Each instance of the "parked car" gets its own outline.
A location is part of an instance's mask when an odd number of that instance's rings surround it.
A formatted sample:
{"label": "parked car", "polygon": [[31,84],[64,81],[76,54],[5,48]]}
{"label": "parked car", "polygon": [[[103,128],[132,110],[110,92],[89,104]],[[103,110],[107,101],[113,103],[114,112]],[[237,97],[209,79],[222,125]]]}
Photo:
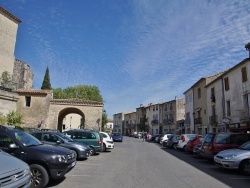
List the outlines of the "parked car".
{"label": "parked car", "polygon": [[172,134],[168,140],[164,141],[163,142],[163,146],[165,147],[177,149],[177,145],[179,141],[180,137],[180,135],[178,135]]}
{"label": "parked car", "polygon": [[71,150],[75,153],[76,159],[87,159],[90,155],[90,148],[87,144],[79,142],[77,142],[65,135],[61,133],[53,131],[48,131],[35,131],[31,133],[30,134],[37,138],[39,140],[46,144],[63,147],[67,148]]}
{"label": "parked car", "polygon": [[106,151],[114,148],[114,144],[113,139],[108,133],[104,132],[100,132],[100,134],[102,137],[103,144],[102,149],[104,151]]}
{"label": "parked car", "polygon": [[200,144],[201,144],[201,142],[203,138],[203,136],[199,135],[196,137],[191,138],[188,142],[187,142],[185,151],[190,152],[192,153],[193,151],[194,146]]}
{"label": "parked car", "polygon": [[7,153],[0,150],[0,187],[7,188],[12,188],[16,187],[29,188],[31,185],[31,172],[29,167],[28,164],[17,158]]}
{"label": "parked car", "polygon": [[214,156],[214,161],[215,165],[221,168],[231,169],[235,169],[240,171],[239,172],[246,175],[250,175],[250,142],[246,142],[238,148],[225,150],[218,153]]}
{"label": "parked car", "polygon": [[196,137],[197,136],[199,135],[195,134],[182,134],[180,137],[179,141],[177,145],[177,148],[180,149],[185,150],[186,148],[187,142],[191,139]]}
{"label": "parked car", "polygon": [[31,135],[23,131],[16,129],[12,129],[8,127],[0,125],[0,149],[20,159],[29,164],[32,174],[32,187],[36,187],[41,188],[46,186],[50,179],[58,179],[63,177],[67,173],[75,166],[76,162],[75,155],[71,150],[65,148],[50,146],[52,145],[47,145],[42,143],[37,139]]}
{"label": "parked car", "polygon": [[112,138],[114,142],[122,142],[123,140],[123,136],[119,133],[116,132],[112,133]]}
{"label": "parked car", "polygon": [[153,136],[152,134],[150,141],[155,141],[155,138],[159,136],[159,134],[154,134]]}
{"label": "parked car", "polygon": [[201,152],[201,156],[208,159],[213,160],[215,155],[221,151],[228,149],[236,148],[240,146],[244,143],[248,141],[250,141],[250,134],[244,133],[207,133],[202,142]]}
{"label": "parked car", "polygon": [[98,152],[102,151],[102,142],[101,137],[98,131],[93,130],[81,129],[69,129],[71,130],[64,131],[63,134],[67,136],[68,136],[75,141],[87,144],[90,148],[90,155],[93,155],[97,153]]}
{"label": "parked car", "polygon": [[161,134],[157,134],[159,135],[155,137],[155,142],[160,143],[161,136],[162,137],[164,136]]}
{"label": "parked car", "polygon": [[194,146],[193,149],[193,155],[196,155],[197,157],[201,157],[201,153],[200,155],[201,151],[201,144],[198,144]]}
{"label": "parked car", "polygon": [[171,136],[173,134],[163,134],[160,138],[160,143],[162,146],[163,142],[163,141],[167,141]]}

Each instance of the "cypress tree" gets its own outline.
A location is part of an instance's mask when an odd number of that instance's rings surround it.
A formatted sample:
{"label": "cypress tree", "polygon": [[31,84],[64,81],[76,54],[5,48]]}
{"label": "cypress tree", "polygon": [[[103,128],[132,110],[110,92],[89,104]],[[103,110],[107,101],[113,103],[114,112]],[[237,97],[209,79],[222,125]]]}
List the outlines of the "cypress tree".
{"label": "cypress tree", "polygon": [[52,89],[50,81],[49,68],[47,67],[46,71],[42,85],[41,89],[47,90],[51,90]]}

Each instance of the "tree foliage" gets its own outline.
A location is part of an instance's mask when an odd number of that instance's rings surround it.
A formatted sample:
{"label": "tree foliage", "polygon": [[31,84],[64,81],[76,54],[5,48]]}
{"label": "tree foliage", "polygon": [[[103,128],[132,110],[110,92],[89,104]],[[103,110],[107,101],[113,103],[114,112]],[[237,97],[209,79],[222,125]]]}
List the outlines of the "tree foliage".
{"label": "tree foliage", "polygon": [[106,126],[105,126],[108,122],[108,118],[106,113],[105,110],[102,114],[102,125],[101,130],[105,132],[106,130]]}
{"label": "tree foliage", "polygon": [[11,111],[8,115],[7,113],[6,119],[6,123],[9,125],[13,125],[20,126],[22,123],[23,116],[17,112],[15,111]]}
{"label": "tree foliage", "polygon": [[149,127],[150,129],[149,125],[146,125],[146,123],[148,120],[146,116],[146,115],[145,113],[141,119],[140,117],[140,122],[137,126],[138,130],[145,132],[149,132]]}
{"label": "tree foliage", "polygon": [[4,125],[5,123],[6,125],[6,118],[1,112],[0,115],[0,124]]}
{"label": "tree foliage", "polygon": [[49,68],[47,66],[44,78],[41,89],[44,90],[51,90],[52,89],[51,85],[50,80]]}
{"label": "tree foliage", "polygon": [[11,82],[11,76],[9,72],[8,71],[4,71],[1,76],[1,85],[4,87],[8,87]]}
{"label": "tree foliage", "polygon": [[78,86],[68,87],[64,89],[58,88],[53,89],[53,98],[56,99],[65,99],[76,98],[86,100],[101,102],[103,102],[103,99],[100,92],[99,88],[95,86],[83,85],[76,85]]}

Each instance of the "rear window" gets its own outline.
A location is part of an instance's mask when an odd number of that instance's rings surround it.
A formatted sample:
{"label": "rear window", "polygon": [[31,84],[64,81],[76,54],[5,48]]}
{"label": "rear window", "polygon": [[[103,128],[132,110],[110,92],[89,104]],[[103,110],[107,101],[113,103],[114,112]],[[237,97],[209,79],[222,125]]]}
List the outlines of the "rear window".
{"label": "rear window", "polygon": [[212,142],[214,135],[215,134],[208,134],[204,137],[203,142],[204,143],[212,143]]}

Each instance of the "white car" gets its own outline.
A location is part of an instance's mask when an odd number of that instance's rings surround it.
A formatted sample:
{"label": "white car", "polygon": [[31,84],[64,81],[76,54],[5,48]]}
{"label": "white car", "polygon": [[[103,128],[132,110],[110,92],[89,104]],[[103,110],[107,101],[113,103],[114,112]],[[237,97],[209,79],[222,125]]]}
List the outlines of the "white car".
{"label": "white car", "polygon": [[178,150],[179,149],[181,149],[185,150],[186,148],[187,142],[191,139],[199,135],[195,134],[182,134],[180,137],[180,139],[177,145]]}
{"label": "white car", "polygon": [[163,141],[167,141],[171,136],[173,134],[164,134],[162,138],[160,138],[160,144],[164,143],[163,142]]}
{"label": "white car", "polygon": [[104,132],[100,132],[100,134],[102,137],[103,144],[102,147],[102,151],[106,151],[110,149],[113,149],[114,147],[114,143],[112,138],[108,133]]}

